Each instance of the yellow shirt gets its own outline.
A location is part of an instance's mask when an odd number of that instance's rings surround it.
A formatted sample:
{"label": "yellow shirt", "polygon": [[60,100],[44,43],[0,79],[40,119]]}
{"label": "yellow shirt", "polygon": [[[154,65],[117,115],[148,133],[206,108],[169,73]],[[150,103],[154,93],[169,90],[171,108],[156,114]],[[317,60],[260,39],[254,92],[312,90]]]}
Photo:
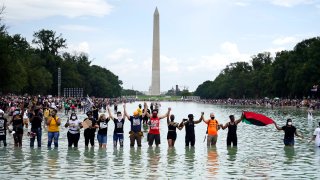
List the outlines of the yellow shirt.
{"label": "yellow shirt", "polygon": [[137,111],[139,114],[140,117],[142,114],[142,109],[138,108]]}
{"label": "yellow shirt", "polygon": [[48,118],[51,118],[51,121],[49,125],[48,126],[48,132],[59,132],[59,124],[58,126],[57,121],[59,117],[57,115],[55,118],[51,117]]}

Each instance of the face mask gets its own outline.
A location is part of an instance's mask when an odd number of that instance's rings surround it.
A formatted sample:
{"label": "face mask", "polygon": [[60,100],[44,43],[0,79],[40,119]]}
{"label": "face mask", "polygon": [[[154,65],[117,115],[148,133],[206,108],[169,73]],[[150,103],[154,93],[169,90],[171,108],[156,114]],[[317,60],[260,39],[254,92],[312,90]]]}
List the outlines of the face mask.
{"label": "face mask", "polygon": [[76,119],[76,116],[71,116],[71,119],[74,120]]}
{"label": "face mask", "polygon": [[122,119],[122,116],[120,115],[117,116],[119,121],[120,120]]}
{"label": "face mask", "polygon": [[292,122],[288,122],[288,125],[291,126],[292,124]]}
{"label": "face mask", "polygon": [[153,113],[153,115],[152,113],[153,117],[157,117],[157,113]]}
{"label": "face mask", "polygon": [[212,120],[216,119],[214,118],[216,117],[211,117]]}

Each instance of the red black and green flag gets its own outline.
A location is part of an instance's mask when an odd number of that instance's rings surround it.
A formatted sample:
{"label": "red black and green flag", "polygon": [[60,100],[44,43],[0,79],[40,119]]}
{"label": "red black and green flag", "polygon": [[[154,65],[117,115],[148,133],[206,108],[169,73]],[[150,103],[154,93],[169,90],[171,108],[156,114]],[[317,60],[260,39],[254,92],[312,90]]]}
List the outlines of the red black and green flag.
{"label": "red black and green flag", "polygon": [[275,123],[274,122],[272,119],[262,114],[260,114],[258,113],[245,111],[244,113],[243,111],[243,117],[242,122],[244,122],[248,124],[252,124],[258,126],[265,126],[271,124]]}

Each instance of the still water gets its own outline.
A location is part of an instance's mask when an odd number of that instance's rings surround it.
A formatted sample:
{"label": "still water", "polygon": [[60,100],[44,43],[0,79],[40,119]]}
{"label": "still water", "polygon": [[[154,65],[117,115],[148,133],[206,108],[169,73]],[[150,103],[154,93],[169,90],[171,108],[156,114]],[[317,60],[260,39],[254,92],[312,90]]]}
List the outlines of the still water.
{"label": "still water", "polygon": [[[81,135],[78,149],[67,149],[67,128],[61,127],[60,131],[59,148],[50,150],[46,147],[47,139],[47,132],[43,129],[43,148],[30,149],[28,136],[24,135],[22,148],[14,148],[11,135],[7,135],[8,148],[0,147],[0,179],[82,179],[87,178],[100,179],[104,178],[113,179],[192,179],[285,179],[320,179],[320,148],[316,148],[313,143],[308,142],[320,118],[320,113],[314,112],[314,121],[308,121],[306,111],[302,109],[276,109],[245,107],[234,107],[192,103],[174,102],[162,102],[160,114],[164,114],[168,107],[172,107],[172,112],[176,117],[176,121],[180,121],[191,113],[195,115],[195,120],[200,117],[201,112],[205,112],[205,117],[209,119],[209,113],[213,112],[220,123],[227,123],[229,114],[234,114],[236,119],[240,117],[242,110],[247,110],[262,113],[272,118],[281,126],[285,124],[287,118],[292,118],[295,126],[304,135],[306,139],[296,139],[295,148],[285,148],[282,141],[284,132],[278,132],[273,125],[261,127],[239,123],[238,128],[238,148],[226,148],[226,141],[227,130],[220,130],[216,148],[207,148],[204,140],[207,126],[203,122],[195,126],[196,138],[195,148],[186,148],[184,142],[185,130],[179,131],[175,147],[168,148],[166,137],[167,133],[166,118],[160,123],[161,144],[158,148],[154,147],[149,148],[145,136],[141,148],[136,147],[130,148],[128,134],[130,127],[129,120],[125,124],[125,139],[123,148],[114,148],[112,144],[113,123],[109,123],[107,150],[98,149],[96,140],[96,147],[85,149],[84,144],[83,131]],[[132,114],[140,102],[127,104],[128,113]],[[63,126],[66,121],[66,116],[59,114],[63,121]],[[78,118],[84,119],[84,114],[78,112]]]}

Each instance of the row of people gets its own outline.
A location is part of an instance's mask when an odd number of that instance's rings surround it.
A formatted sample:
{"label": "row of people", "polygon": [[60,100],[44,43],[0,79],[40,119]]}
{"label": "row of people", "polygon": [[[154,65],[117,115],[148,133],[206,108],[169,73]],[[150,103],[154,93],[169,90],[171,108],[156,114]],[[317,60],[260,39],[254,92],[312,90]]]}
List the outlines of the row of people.
{"label": "row of people", "polygon": [[[147,140],[150,147],[155,143],[157,147],[160,143],[160,120],[166,118],[167,118],[168,131],[167,138],[169,147],[174,146],[177,136],[176,129],[182,130],[184,127],[186,131],[185,142],[186,146],[194,146],[195,142],[195,136],[194,125],[204,121],[207,125],[207,146],[213,146],[217,143],[218,131],[220,129],[228,129],[227,141],[227,145],[237,146],[237,125],[241,122],[242,117],[236,121],[233,115],[229,115],[230,121],[224,125],[218,123],[213,113],[210,114],[210,119],[206,120],[204,117],[204,113],[201,113],[201,117],[195,121],[192,114],[188,114],[188,119],[184,119],[179,123],[175,122],[175,116],[171,114],[171,109],[170,107],[165,115],[158,115],[158,109],[153,109],[151,115],[145,102],[143,111],[139,112],[140,107],[133,114],[133,116],[129,116],[124,105],[124,113],[117,112],[117,117],[114,118],[108,107],[109,118],[105,114],[101,114],[99,118],[95,119],[91,111],[87,112],[87,117],[81,122],[73,112],[65,125],[68,129],[69,127],[67,135],[69,148],[72,146],[77,147],[80,136],[80,129],[84,128],[85,147],[89,145],[94,146],[94,142],[96,129],[98,129],[97,139],[100,147],[105,148],[107,143],[108,123],[111,119],[114,123],[114,128],[113,143],[115,147],[119,143],[121,147],[123,146],[124,134],[123,128],[125,120],[127,119],[131,122],[130,141],[130,146],[134,146],[135,142],[140,146],[143,133],[141,130],[143,119],[148,118],[149,132],[147,136]],[[54,142],[54,146],[58,148],[59,130],[59,126],[61,125],[61,121],[57,114],[57,110],[53,109],[49,117],[44,120],[48,127],[48,147],[51,147],[52,142]],[[41,126],[42,120],[37,109],[36,108],[35,115],[30,120],[31,124],[30,139],[30,146],[33,147],[36,138],[38,143],[38,147],[41,147],[41,142],[42,130]],[[13,126],[13,134],[15,146],[22,146],[23,125],[24,125],[20,112],[15,111],[11,123]],[[286,145],[294,145],[294,135],[300,136],[297,132],[290,119],[287,122],[286,126],[280,127],[276,124],[275,125],[278,130],[284,130],[285,134],[284,143]],[[0,141],[1,139],[6,147],[6,129],[9,124],[3,116],[4,112],[0,110]],[[317,128],[313,138],[316,139],[316,143],[320,144],[320,129]]]}

